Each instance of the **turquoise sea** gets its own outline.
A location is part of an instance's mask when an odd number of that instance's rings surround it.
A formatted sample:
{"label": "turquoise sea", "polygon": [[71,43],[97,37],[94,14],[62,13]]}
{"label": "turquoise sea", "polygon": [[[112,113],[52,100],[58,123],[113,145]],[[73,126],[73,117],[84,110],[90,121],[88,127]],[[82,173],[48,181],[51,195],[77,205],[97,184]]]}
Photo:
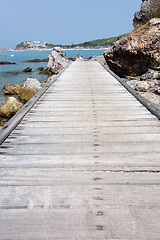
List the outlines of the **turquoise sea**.
{"label": "turquoise sea", "polygon": [[[3,86],[9,84],[18,84],[16,83],[23,84],[26,80],[28,78],[36,78],[41,82],[45,82],[45,81],[48,77],[47,75],[39,74],[39,72],[34,71],[36,68],[43,67],[45,68],[47,65],[47,63],[24,63],[24,61],[31,60],[37,58],[42,59],[47,58],[50,53],[53,50],[44,50],[22,51],[15,51],[11,50],[13,51],[0,51],[0,61],[5,61],[14,62],[17,64],[9,65],[0,65],[0,107],[6,100],[6,98],[3,93]],[[65,54],[66,52],[66,57],[77,57],[77,54],[79,54],[86,58],[96,55],[102,55],[104,51],[104,49],[92,49],[94,50],[89,49],[85,50],[79,49],[75,49],[71,50],[64,50]],[[13,73],[18,72],[19,72],[26,68],[27,67],[32,67],[32,72],[28,73],[20,73],[16,75]]]}

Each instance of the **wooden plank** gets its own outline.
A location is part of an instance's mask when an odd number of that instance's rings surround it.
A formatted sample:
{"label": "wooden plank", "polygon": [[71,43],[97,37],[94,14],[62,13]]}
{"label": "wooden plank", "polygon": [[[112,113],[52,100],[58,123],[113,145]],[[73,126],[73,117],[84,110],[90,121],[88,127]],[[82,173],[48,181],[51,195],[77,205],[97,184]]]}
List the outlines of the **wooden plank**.
{"label": "wooden plank", "polygon": [[91,154],[83,154],[85,153],[78,154],[74,154],[46,155],[41,155],[39,154],[35,155],[29,154],[25,155],[25,153],[18,155],[16,153],[12,155],[6,154],[8,155],[1,155],[0,168],[14,168],[18,167],[23,168],[54,168],[58,171],[59,168],[68,169],[86,170],[90,171],[92,170],[96,171],[101,170],[116,170],[141,171],[145,171],[149,170],[158,171],[160,166],[160,153],[150,152],[152,153],[146,152],[148,153],[122,153],[114,154],[112,153],[95,155]]}
{"label": "wooden plank", "polygon": [[8,142],[7,144],[3,144],[3,146],[0,150],[0,153],[3,154],[7,153],[10,154],[30,154],[31,151],[33,155],[36,154],[50,155],[51,154],[79,154],[83,151],[84,154],[90,153],[95,154],[106,154],[111,153],[115,154],[128,152],[126,153],[145,153],[146,151],[150,153],[153,152],[160,153],[160,148],[159,150],[160,142],[146,142],[136,143],[128,142],[127,144],[114,142],[104,143],[100,144],[99,142],[95,140],[95,142],[85,143],[60,143],[62,144],[56,143],[42,143],[35,144],[31,143],[27,144],[23,144],[18,143],[17,145],[12,144],[11,146],[8,146]]}
{"label": "wooden plank", "polygon": [[[34,210],[27,211],[22,209],[18,211],[12,210],[1,210],[1,222],[0,235],[5,239],[17,239],[15,240],[23,239],[26,235],[25,239],[63,239],[68,240],[83,239],[87,240],[98,239],[159,239],[159,233],[157,230],[157,225],[159,225],[160,213],[159,209],[144,209],[139,207],[135,208],[124,208],[120,209],[113,207],[110,209],[104,207],[98,209],[95,205],[95,208],[83,209],[58,209],[54,210],[50,209]],[[103,212],[104,216],[98,216],[99,212]],[[130,220],[127,219],[129,215]],[[146,220],[144,224],[144,219]]]}
{"label": "wooden plank", "polygon": [[[107,185],[154,185],[160,186],[160,175],[158,170],[154,172],[155,171],[131,171],[133,170],[127,171],[123,170],[119,171],[105,170],[100,170],[96,171],[92,170],[83,170],[65,169],[61,168],[57,170],[56,168],[40,168],[17,168],[15,172],[14,168],[2,169],[4,173],[0,176],[6,176],[0,179],[0,186],[53,186],[58,185],[62,186],[70,185],[74,186],[79,185],[94,185],[100,186]],[[152,197],[160,197],[158,193],[157,195]]]}
{"label": "wooden plank", "polygon": [[[13,145],[20,144],[20,145],[25,144],[41,144],[58,143],[94,143],[94,135],[83,133],[85,134],[67,134],[67,136],[64,136],[64,134],[50,134],[48,138],[48,134],[43,134],[43,140],[41,134],[36,134],[28,135],[30,134],[23,135],[19,135],[17,139],[13,134],[8,140],[4,141],[7,145],[9,144]],[[117,134],[111,135],[106,135],[102,134],[97,136],[99,144],[110,143],[129,143],[127,142],[134,143],[139,143],[144,142],[142,143],[153,142],[160,142],[160,134],[156,133],[148,134],[135,133],[137,134],[131,134],[115,135]]]}
{"label": "wooden plank", "polygon": [[74,62],[46,92],[7,139],[0,148],[0,239],[7,240],[18,240],[63,239],[67,240],[74,239],[95,240],[114,239],[159,239],[160,233],[160,147],[160,124],[158,119],[152,115],[129,93],[122,87],[120,83],[97,62]]}

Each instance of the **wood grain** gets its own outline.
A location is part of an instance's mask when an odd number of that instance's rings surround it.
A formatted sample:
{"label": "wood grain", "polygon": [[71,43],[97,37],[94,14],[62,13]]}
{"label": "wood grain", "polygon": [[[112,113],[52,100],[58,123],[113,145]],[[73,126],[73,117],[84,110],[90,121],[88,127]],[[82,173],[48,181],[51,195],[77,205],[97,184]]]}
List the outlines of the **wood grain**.
{"label": "wood grain", "polygon": [[124,239],[159,239],[160,233],[160,124],[158,119],[149,112],[112,76],[96,61],[88,62],[73,62],[67,69],[47,91],[27,114],[23,120],[0,147],[0,240],[38,240],[43,239],[76,240],[81,239],[85,240]]}

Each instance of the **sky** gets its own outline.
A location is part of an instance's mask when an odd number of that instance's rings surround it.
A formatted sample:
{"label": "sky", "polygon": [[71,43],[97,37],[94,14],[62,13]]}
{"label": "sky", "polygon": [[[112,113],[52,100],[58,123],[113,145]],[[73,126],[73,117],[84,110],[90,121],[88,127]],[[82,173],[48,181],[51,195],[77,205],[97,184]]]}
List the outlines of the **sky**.
{"label": "sky", "polygon": [[14,48],[19,43],[23,41],[38,41],[38,40],[50,42],[54,44],[74,44],[96,39],[107,38],[120,35],[129,32],[133,30],[132,22],[135,11],[140,10],[141,0],[78,0],[80,1],[72,0],[0,0],[0,49]]}

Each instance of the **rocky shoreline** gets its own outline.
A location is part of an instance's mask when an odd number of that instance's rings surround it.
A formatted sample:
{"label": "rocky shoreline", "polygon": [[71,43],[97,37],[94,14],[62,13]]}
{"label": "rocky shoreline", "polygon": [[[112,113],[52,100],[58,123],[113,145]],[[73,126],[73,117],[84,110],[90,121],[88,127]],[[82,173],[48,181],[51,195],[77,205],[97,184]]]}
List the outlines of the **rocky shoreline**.
{"label": "rocky shoreline", "polygon": [[121,39],[114,44],[109,51],[104,51],[104,58],[106,63],[108,67],[120,77],[131,87],[140,94],[146,99],[157,108],[160,109],[160,18],[153,18],[143,25],[136,29],[130,34],[125,38]]}
{"label": "rocky shoreline", "polygon": [[[41,74],[46,74],[49,76],[45,83],[40,83],[37,79],[33,78],[29,78],[25,81],[23,85],[17,84],[13,84],[5,85],[3,88],[4,95],[7,96],[7,100],[0,108],[0,127],[2,126],[23,107],[24,104],[28,101],[47,83],[66,66],[69,62],[69,61],[66,57],[61,48],[57,47],[56,46],[46,60],[46,59],[41,61],[48,61],[48,64],[46,69],[42,68],[37,68],[36,70]],[[21,71],[20,73],[28,72],[32,71],[32,67],[27,67],[27,68]],[[33,59],[35,60],[28,60],[30,61],[39,62],[42,60]]]}
{"label": "rocky shoreline", "polygon": [[160,71],[156,71],[152,69],[149,69],[146,73],[141,76],[135,77],[122,78],[122,80],[126,82],[127,84],[141,95],[153,105],[157,108],[160,109]]}

